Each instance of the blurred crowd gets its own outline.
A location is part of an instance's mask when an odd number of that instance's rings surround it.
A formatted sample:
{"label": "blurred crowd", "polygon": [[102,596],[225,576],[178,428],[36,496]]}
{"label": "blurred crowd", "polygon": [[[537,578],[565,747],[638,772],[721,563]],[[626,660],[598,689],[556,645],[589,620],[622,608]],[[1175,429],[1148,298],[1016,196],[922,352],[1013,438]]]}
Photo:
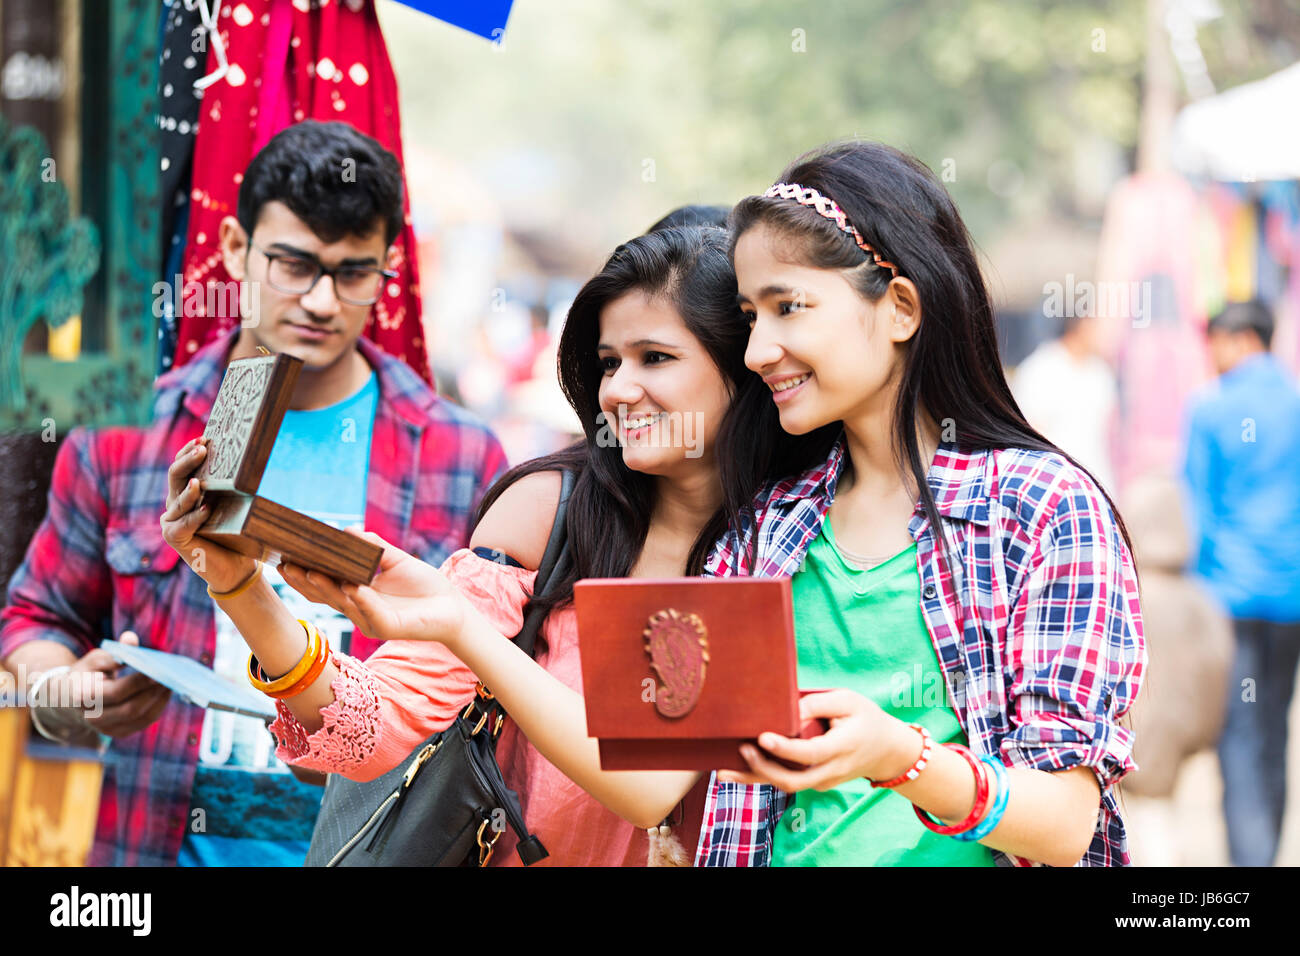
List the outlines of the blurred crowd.
{"label": "blurred crowd", "polygon": [[[1135,541],[1152,677],[1133,711],[1139,772],[1123,784],[1127,794],[1166,801],[1173,795],[1183,760],[1209,747],[1218,753],[1229,860],[1235,865],[1268,866],[1277,860],[1286,805],[1288,725],[1300,645],[1300,398],[1291,370],[1271,351],[1276,324],[1271,309],[1258,299],[1227,305],[1207,322],[1205,344],[1215,375],[1183,408],[1183,436],[1176,475],[1152,473],[1127,484],[1122,507]],[[1063,335],[1039,346],[1017,369],[1011,385],[1029,421],[1100,476],[1113,474],[1110,451],[1119,389],[1114,371],[1104,357],[1095,317],[1068,320]],[[1145,807],[1134,829],[1139,863],[1175,864],[1181,861],[1171,815]]]}

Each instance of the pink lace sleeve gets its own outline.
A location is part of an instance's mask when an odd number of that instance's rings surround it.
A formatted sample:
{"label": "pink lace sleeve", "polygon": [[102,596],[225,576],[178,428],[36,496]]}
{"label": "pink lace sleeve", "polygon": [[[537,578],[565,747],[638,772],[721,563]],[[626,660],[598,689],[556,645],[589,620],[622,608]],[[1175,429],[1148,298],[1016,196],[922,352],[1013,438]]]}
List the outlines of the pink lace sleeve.
{"label": "pink lace sleeve", "polygon": [[[321,710],[322,728],[310,735],[282,701],[277,701],[278,719],[269,727],[278,740],[277,757],[288,763],[362,781],[376,778],[401,763],[419,742],[449,725],[473,694],[478,678],[441,643],[419,641],[385,642],[365,663],[343,654],[330,655],[340,672],[331,685],[336,700]],[[495,564],[464,548],[450,556],[440,569],[505,637],[513,637],[522,625],[522,610],[536,572]]]}
{"label": "pink lace sleeve", "polygon": [[343,654],[331,653],[330,659],[339,672],[331,686],[336,700],[321,710],[323,725],[320,730],[310,735],[282,700],[276,700],[277,718],[269,727],[279,742],[276,754],[279,759],[305,768],[331,772],[346,772],[365,764],[374,753],[381,717],[380,692],[374,676],[362,661]]}

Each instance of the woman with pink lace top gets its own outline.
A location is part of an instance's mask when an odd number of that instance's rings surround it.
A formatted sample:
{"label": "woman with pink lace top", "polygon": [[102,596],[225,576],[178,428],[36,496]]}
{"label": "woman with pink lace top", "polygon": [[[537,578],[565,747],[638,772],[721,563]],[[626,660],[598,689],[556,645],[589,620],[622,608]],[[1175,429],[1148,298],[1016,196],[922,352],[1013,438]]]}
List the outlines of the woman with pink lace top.
{"label": "woman with pink lace top", "polygon": [[[561,468],[577,473],[567,512],[570,570],[552,584],[534,662],[503,639],[513,693],[497,753],[506,784],[519,793],[528,827],[550,851],[545,865],[645,865],[650,847],[649,833],[672,806],[679,841],[665,841],[655,861],[686,865],[697,840],[704,795],[698,773],[638,774],[651,785],[629,803],[627,782],[599,770],[595,740],[575,741],[566,729],[585,726],[572,585],[585,577],[671,577],[700,574],[711,546],[752,497],[764,476],[731,461],[722,472],[713,450],[720,433],[743,434],[743,396],[763,384],[743,366],[748,328],[738,308],[725,231],[714,227],[666,228],[621,245],[573,302],[559,345],[560,381],[586,432],[586,441],[508,471],[485,496],[470,543],[436,571],[389,546],[375,583],[396,594],[413,564],[436,579],[414,581],[411,593],[428,597],[430,586],[461,596],[454,604],[463,621],[426,622],[433,633],[465,622],[508,638],[519,630],[558,503]],[[287,763],[365,781],[396,767],[425,737],[449,725],[473,694],[477,677],[444,642],[389,641],[364,662],[334,652],[302,692],[277,701],[277,755]],[[203,575],[268,675],[286,675],[304,660],[304,630],[258,576],[253,560],[207,543]],[[202,443],[181,450],[174,464],[163,536],[184,555],[203,516],[191,475],[204,455]],[[328,601],[323,577],[284,565],[284,579],[313,600]],[[492,857],[492,864],[518,865],[514,832],[505,831]],[[791,468],[802,445],[776,434],[776,468]],[[583,753],[566,762],[577,783],[541,755],[576,747]]]}

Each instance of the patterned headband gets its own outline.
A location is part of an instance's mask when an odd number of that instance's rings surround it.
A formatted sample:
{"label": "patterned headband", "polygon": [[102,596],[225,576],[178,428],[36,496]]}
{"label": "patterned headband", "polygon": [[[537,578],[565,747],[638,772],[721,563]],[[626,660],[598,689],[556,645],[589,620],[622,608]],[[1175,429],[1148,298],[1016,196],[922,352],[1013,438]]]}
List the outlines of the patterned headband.
{"label": "patterned headband", "polygon": [[769,188],[764,194],[765,197],[790,199],[812,208],[823,217],[834,222],[838,228],[851,236],[860,249],[872,256],[877,267],[890,269],[892,276],[898,277],[898,268],[892,263],[882,259],[881,255],[870,245],[866,242],[856,228],[848,222],[845,213],[834,200],[812,188],[796,184],[778,183]]}

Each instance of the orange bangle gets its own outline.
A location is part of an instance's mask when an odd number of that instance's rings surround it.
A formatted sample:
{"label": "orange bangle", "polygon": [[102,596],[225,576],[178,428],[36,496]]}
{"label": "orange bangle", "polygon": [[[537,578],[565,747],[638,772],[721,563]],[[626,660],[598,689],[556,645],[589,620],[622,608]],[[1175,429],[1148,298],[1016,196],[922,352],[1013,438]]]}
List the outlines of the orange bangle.
{"label": "orange bangle", "polygon": [[329,659],[330,650],[327,638],[322,635],[320,643],[320,652],[305,675],[294,685],[287,690],[272,693],[268,695],[278,699],[286,699],[300,694],[313,684],[320,675]]}
{"label": "orange bangle", "polygon": [[260,678],[261,668],[253,653],[249,655],[248,674],[250,682],[255,689],[272,696],[297,684],[313,665],[319,655],[321,637],[315,627],[307,621],[299,620],[308,636],[308,644],[302,658],[288,673],[273,681],[266,680],[263,674]]}

